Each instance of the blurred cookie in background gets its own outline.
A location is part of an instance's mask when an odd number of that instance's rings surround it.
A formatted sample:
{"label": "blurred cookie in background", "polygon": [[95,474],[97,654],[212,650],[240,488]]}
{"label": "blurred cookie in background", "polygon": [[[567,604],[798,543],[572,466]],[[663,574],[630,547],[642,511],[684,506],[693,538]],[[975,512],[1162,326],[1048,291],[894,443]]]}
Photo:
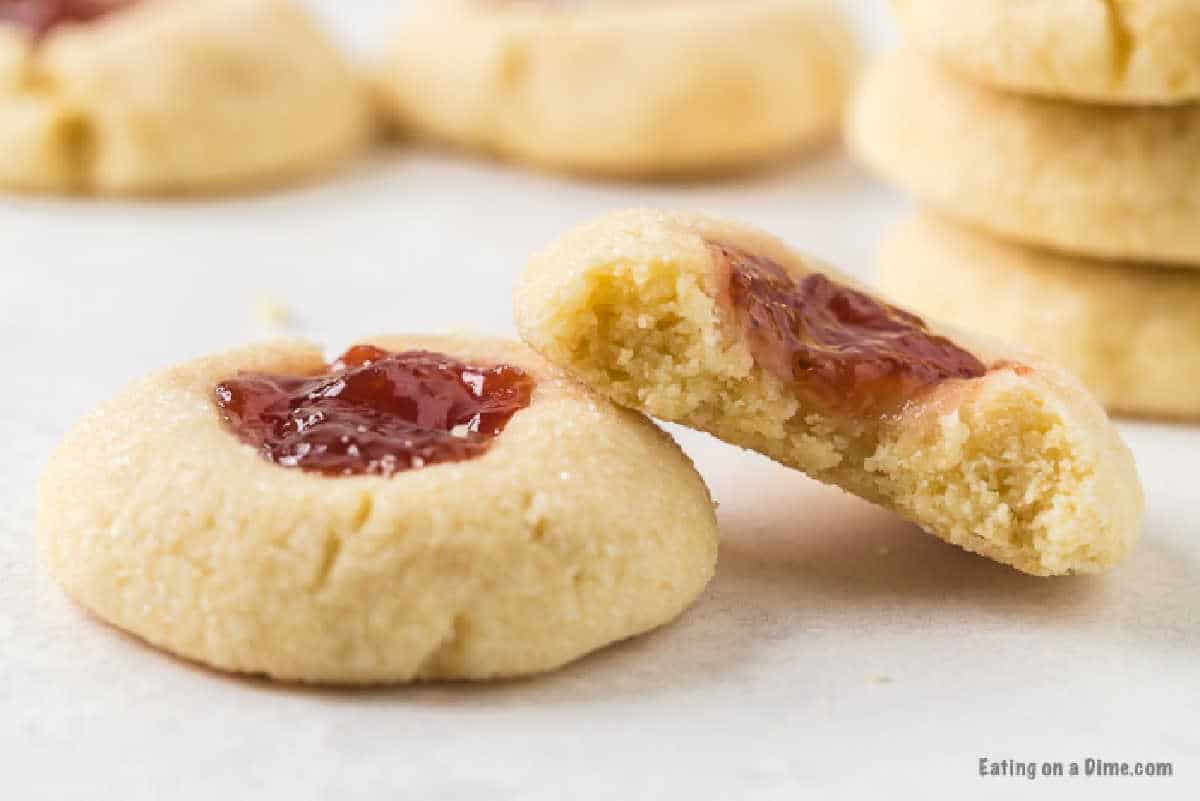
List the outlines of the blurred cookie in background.
{"label": "blurred cookie in background", "polygon": [[921,50],[973,80],[1014,91],[1102,103],[1137,104],[1179,103],[1200,99],[1200,4],[1193,0],[1087,0],[1083,2],[1056,0],[977,0],[967,3],[956,0],[892,0],[892,5],[909,39]]}
{"label": "blurred cookie in background", "polygon": [[377,76],[386,115],[401,132],[541,167],[572,172],[630,177],[725,172],[786,156],[835,136],[855,63],[855,47],[846,23],[835,8],[819,0],[752,0],[741,3],[608,0],[569,3],[546,0],[461,0],[431,4],[399,32]]}
{"label": "blurred cookie in background", "polygon": [[367,94],[340,53],[299,6],[287,0],[212,0],[202,3],[173,0],[5,0],[0,7],[0,188],[23,191],[128,194],[179,193],[258,188],[335,165],[366,145],[373,125]]}
{"label": "blurred cookie in background", "polygon": [[1141,416],[1200,419],[1200,274],[1191,271],[1096,260],[1030,248],[963,227],[927,212],[898,225],[885,243],[881,258],[882,288],[894,299],[922,314],[1001,339],[1019,342],[1074,372],[1111,411]]}
{"label": "blurred cookie in background", "polygon": [[883,58],[866,74],[850,115],[848,136],[857,155],[878,174],[943,213],[1018,241],[1095,257],[1200,266],[1200,105],[1149,108],[1085,105],[1012,94],[965,81],[910,49]]}

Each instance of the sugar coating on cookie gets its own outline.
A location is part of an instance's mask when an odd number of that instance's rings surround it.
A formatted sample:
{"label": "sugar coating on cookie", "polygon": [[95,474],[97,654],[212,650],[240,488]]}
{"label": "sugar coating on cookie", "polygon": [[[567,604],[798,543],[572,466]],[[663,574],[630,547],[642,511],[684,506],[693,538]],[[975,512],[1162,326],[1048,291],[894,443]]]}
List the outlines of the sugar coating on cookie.
{"label": "sugar coating on cookie", "polygon": [[926,212],[896,227],[885,243],[880,255],[881,285],[889,296],[921,313],[990,336],[1021,343],[1076,374],[1109,409],[1124,414],[1193,419],[1200,415],[1200,273],[1139,264],[1096,261],[1010,243]]}
{"label": "sugar coating on cookie", "polygon": [[836,9],[822,0],[751,0],[747,2],[473,2],[435,3],[398,31],[377,76],[384,109],[399,131],[541,167],[575,172],[630,176],[724,171],[776,159],[835,136],[856,58],[848,27]]}
{"label": "sugar coating on cookie", "polygon": [[[445,678],[480,679],[548,671],[606,644],[666,623],[692,602],[712,575],[716,556],[716,520],[706,487],[674,441],[642,416],[596,396],[516,342],[458,337],[378,337],[359,344],[388,354],[357,362],[327,365],[316,347],[296,340],[257,345],[179,365],[138,382],[74,426],[52,457],[39,485],[37,532],[44,562],[69,594],[95,614],[169,651],[221,669],[317,683],[373,683]],[[219,401],[240,380],[241,412],[270,418],[268,439],[291,442],[291,453],[274,452],[244,437]],[[394,469],[379,469],[379,459],[345,460],[354,448],[369,449],[409,436],[410,442],[394,454]],[[317,379],[301,405],[283,398],[301,398],[287,381]],[[502,368],[512,380],[486,387],[489,372]],[[439,458],[459,437],[477,446]],[[245,394],[253,381],[274,382],[274,388]],[[299,428],[328,433],[296,439]]]}
{"label": "sugar coating on cookie", "polygon": [[847,135],[853,152],[873,170],[943,214],[1022,242],[1100,258],[1200,266],[1200,106],[1128,108],[1094,106],[1020,96],[969,83],[907,49],[880,59],[864,76],[849,115]]}
{"label": "sugar coating on cookie", "polygon": [[340,53],[303,10],[290,0],[213,0],[204,4],[182,0],[61,0],[19,4],[27,13],[0,18],[0,149],[6,154],[0,166],[0,187],[19,191],[124,194],[186,193],[254,189],[330,168],[365,147],[373,128],[368,94]]}
{"label": "sugar coating on cookie", "polygon": [[[618,402],[711,433],[893,509],[941,538],[1034,574],[1090,573],[1110,568],[1128,552],[1139,530],[1143,497],[1132,457],[1098,404],[1069,375],[1031,355],[946,330],[882,302],[832,270],[804,259],[762,232],[696,215],[634,210],[613,215],[573,231],[532,260],[516,289],[515,310],[521,335],[539,352]],[[789,304],[772,304],[784,337],[805,344],[783,361],[763,353],[746,308],[734,302],[727,248],[735,248],[787,273],[798,297],[814,275],[840,289],[820,295],[820,305],[797,316]],[[843,342],[820,332],[812,319],[842,319]],[[847,369],[852,378],[831,394],[825,376]]]}
{"label": "sugar coating on cookie", "polygon": [[923,51],[974,80],[1014,91],[1094,102],[1128,104],[1174,104],[1200,99],[1200,5],[1193,0],[1087,0],[1083,2],[1058,0],[971,0],[891,0],[907,36]]}

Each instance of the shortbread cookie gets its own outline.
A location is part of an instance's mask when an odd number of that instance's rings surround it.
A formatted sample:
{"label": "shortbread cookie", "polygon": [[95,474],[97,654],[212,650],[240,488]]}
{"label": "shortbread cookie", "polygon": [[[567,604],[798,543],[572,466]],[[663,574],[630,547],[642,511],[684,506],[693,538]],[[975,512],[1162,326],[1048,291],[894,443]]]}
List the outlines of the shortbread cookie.
{"label": "shortbread cookie", "polygon": [[941,212],[1017,240],[1096,257],[1200,265],[1200,105],[1142,109],[1090,106],[1011,95],[961,81],[911,52],[901,52],[881,60],[865,78],[850,116],[849,135],[854,149],[870,167]]}
{"label": "shortbread cookie", "polygon": [[1106,103],[1178,103],[1200,98],[1200,3],[1191,0],[923,0],[891,0],[907,35],[923,50],[974,80],[1017,91]]}
{"label": "shortbread cookie", "polygon": [[45,470],[39,493],[38,534],[45,563],[70,595],[97,615],[167,650],[221,669],[313,682],[368,683],[443,678],[479,679],[547,671],[601,646],[670,621],[694,599],[714,572],[716,523],[706,487],[674,442],[645,418],[593,395],[516,342],[462,338],[382,337],[352,349],[329,368],[315,346],[291,340],[249,347],[174,367],[137,383],[75,425]]}
{"label": "shortbread cookie", "polygon": [[111,194],[193,192],[254,188],[329,167],[364,147],[372,127],[368,96],[336,49],[301,10],[288,0],[25,0],[0,10],[0,187],[17,190]]}
{"label": "shortbread cookie", "polygon": [[759,231],[698,216],[637,210],[622,212],[578,229],[533,259],[515,293],[519,330],[538,351],[618,402],[705,431],[886,506],[947,541],[1034,574],[1093,573],[1109,568],[1128,552],[1139,529],[1143,498],[1132,456],[1098,404],[1066,372],[1026,353],[931,325],[864,292],[834,271],[805,259]]}
{"label": "shortbread cookie", "polygon": [[1025,345],[1072,371],[1112,410],[1129,414],[1179,418],[1200,418],[1200,273],[1099,261],[1053,253],[1005,242],[925,213],[897,228],[882,250],[882,285],[891,297],[921,313],[972,330]]}
{"label": "shortbread cookie", "polygon": [[749,0],[733,3],[716,0],[587,0],[568,4],[551,0],[455,0],[434,3],[399,33],[380,74],[381,95],[388,112],[402,131],[552,169],[631,176],[719,171],[769,160],[835,134],[854,59],[854,47],[841,16],[823,0]]}

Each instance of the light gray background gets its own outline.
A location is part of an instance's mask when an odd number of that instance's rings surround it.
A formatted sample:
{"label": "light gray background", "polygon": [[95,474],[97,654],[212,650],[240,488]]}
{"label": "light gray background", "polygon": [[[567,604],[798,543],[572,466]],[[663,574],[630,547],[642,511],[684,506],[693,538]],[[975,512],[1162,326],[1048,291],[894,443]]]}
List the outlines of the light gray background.
{"label": "light gray background", "polygon": [[[1200,772],[1200,554],[1196,474],[1200,432],[1180,426],[1124,424],[1145,480],[1149,506],[1144,540],[1131,560],[1106,578],[1032,579],[942,544],[877,509],[688,431],[680,434],[720,500],[723,543],[718,577],[680,622],[540,679],[487,686],[430,686],[373,692],[315,691],[223,677],[169,658],[90,618],[64,598],[38,566],[31,538],[33,482],[51,447],[73,419],[147,370],[270,333],[253,311],[264,300],[293,309],[292,329],[340,349],[358,335],[467,327],[510,333],[509,290],[526,255],[577,222],[623,205],[689,207],[751,221],[867,279],[879,235],[903,201],[872,183],[836,152],[738,182],[683,186],[578,183],[430,152],[399,150],[371,158],[318,185],[233,201],[147,204],[0,198],[0,441],[4,448],[0,501],[0,794],[13,799],[425,798],[484,799],[800,798],[911,797],[1193,797]],[[1028,760],[1174,760],[1175,779],[981,779],[975,774],[979,756]],[[312,0],[351,43],[371,46],[406,2]],[[850,2],[870,41],[887,38],[880,5]]]}

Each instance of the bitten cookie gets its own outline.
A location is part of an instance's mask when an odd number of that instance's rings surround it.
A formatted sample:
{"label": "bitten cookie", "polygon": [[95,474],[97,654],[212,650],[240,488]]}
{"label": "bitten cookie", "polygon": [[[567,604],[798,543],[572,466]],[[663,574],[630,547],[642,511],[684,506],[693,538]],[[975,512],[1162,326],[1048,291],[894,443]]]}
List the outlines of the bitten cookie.
{"label": "bitten cookie", "polygon": [[1200,3],[1190,0],[974,0],[891,0],[907,35],[919,48],[974,80],[1024,93],[1034,93],[1102,103],[1180,103],[1200,98]]}
{"label": "bitten cookie", "polygon": [[854,59],[854,46],[841,16],[824,0],[750,0],[736,3],[702,0],[691,2],[610,0],[564,3],[547,0],[454,0],[434,3],[399,32],[380,72],[380,93],[385,107],[400,130],[542,167],[579,172],[630,176],[721,171],[778,157],[836,133]]}
{"label": "bitten cookie", "polygon": [[618,213],[576,230],[533,259],[515,291],[517,322],[524,338],[545,356],[618,402],[713,434],[895,510],[934,535],[1032,574],[1093,573],[1111,567],[1127,554],[1139,530],[1143,496],[1132,457],[1100,407],[1067,373],[1028,354],[934,326],[853,286],[836,272],[797,255],[777,240],[752,229],[699,216],[638,210]]}
{"label": "bitten cookie", "polygon": [[196,192],[257,188],[330,167],[364,147],[372,127],[369,97],[335,48],[298,7],[288,0],[26,0],[0,8],[0,152],[0,187],[23,191],[135,194]]}
{"label": "bitten cookie", "polygon": [[44,562],[70,595],[100,617],[169,651],[219,668],[312,682],[371,683],[443,678],[480,679],[547,671],[607,644],[672,620],[696,597],[714,572],[716,523],[707,488],[674,442],[644,417],[600,399],[516,342],[450,337],[380,337],[352,349],[329,368],[314,345],[289,341],[253,346],[173,367],[140,381],[75,425],[51,459],[40,484],[37,529]]}
{"label": "bitten cookie", "polygon": [[1158,108],[1126,108],[1090,106],[1011,95],[961,81],[907,50],[882,59],[865,77],[849,118],[849,136],[854,151],[875,171],[945,214],[1017,240],[1094,257],[1200,265],[1200,105]]}
{"label": "bitten cookie", "polygon": [[1074,372],[1113,412],[1171,418],[1200,418],[1200,273],[1090,260],[1008,243],[924,213],[897,228],[884,246],[881,258],[882,285],[891,297],[925,315],[976,331],[1023,344]]}

